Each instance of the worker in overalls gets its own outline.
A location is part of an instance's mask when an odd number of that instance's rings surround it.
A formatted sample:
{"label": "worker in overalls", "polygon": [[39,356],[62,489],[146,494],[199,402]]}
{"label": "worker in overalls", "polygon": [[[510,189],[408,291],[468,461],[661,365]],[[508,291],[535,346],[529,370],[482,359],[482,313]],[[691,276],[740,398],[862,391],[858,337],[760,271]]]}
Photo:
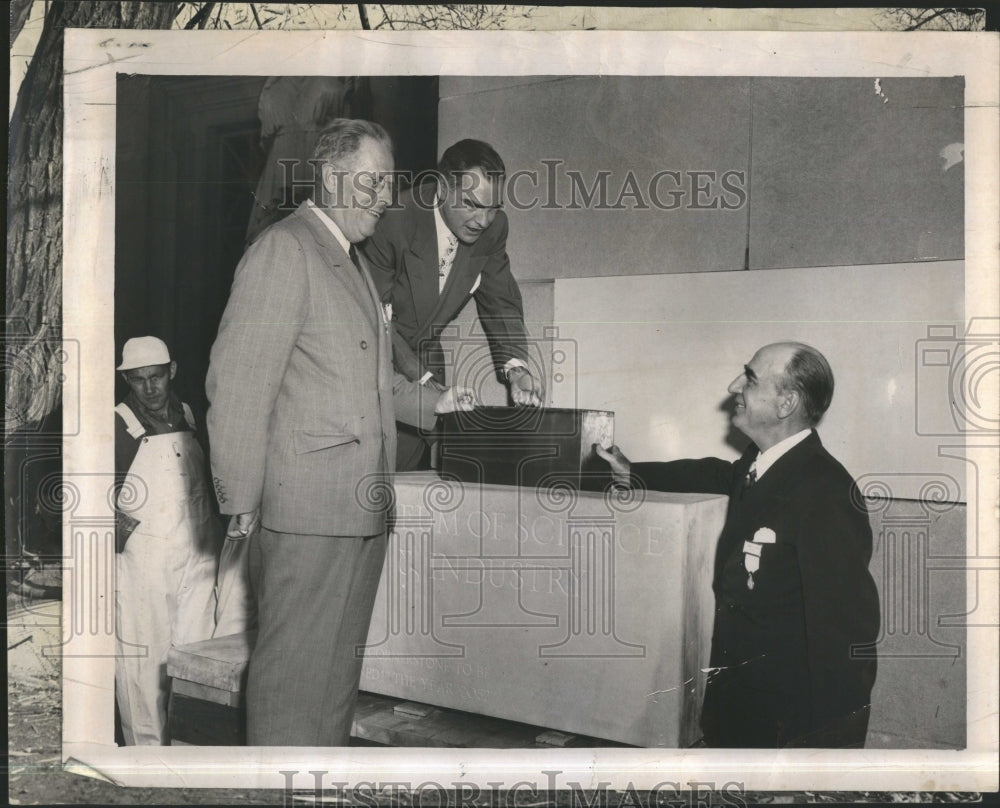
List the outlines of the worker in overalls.
{"label": "worker in overalls", "polygon": [[116,695],[126,745],[161,744],[167,742],[166,712],[169,687],[166,666],[169,647],[211,638],[216,624],[216,577],[221,539],[221,524],[214,515],[207,482],[205,454],[196,437],[196,426],[192,410],[169,390],[177,369],[164,342],[152,336],[129,339],[123,348],[123,361],[118,367],[131,391],[115,409],[117,490]]}

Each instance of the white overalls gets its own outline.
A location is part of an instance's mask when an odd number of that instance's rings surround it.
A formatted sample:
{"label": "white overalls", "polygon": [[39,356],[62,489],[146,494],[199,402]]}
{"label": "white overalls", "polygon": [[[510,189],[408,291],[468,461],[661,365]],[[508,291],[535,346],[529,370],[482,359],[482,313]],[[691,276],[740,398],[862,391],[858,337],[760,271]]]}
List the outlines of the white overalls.
{"label": "white overalls", "polygon": [[[126,744],[165,744],[168,685],[166,662],[171,644],[184,644],[211,638],[215,624],[215,590],[220,526],[215,524],[205,478],[203,453],[191,430],[149,436],[130,408],[122,402],[114,410],[122,417],[131,436],[142,441],[117,499],[117,507],[140,522],[117,557],[116,616],[117,620],[116,691]],[[184,417],[193,430],[195,426],[189,406],[183,405]]]}

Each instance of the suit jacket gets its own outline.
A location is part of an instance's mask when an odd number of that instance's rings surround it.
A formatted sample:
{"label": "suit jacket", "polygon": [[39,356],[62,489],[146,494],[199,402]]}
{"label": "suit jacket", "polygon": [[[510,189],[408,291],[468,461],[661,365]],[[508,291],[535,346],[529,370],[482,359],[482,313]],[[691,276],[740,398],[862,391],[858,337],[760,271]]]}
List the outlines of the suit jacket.
{"label": "suit jacket", "polygon": [[374,234],[361,246],[382,300],[392,304],[395,325],[394,356],[396,368],[410,379],[417,380],[429,370],[440,383],[444,384],[444,361],[439,331],[458,315],[471,296],[475,298],[481,324],[489,342],[498,379],[503,382],[502,368],[512,357],[527,362],[526,336],[520,290],[511,272],[506,249],[508,226],[506,215],[502,210],[474,244],[468,245],[460,242],[444,289],[439,292],[438,257],[434,212],[428,205],[434,198],[434,191],[426,185],[400,193],[399,204],[391,206],[382,216]]}
{"label": "suit jacket", "polygon": [[[636,463],[632,467],[635,484],[649,489],[728,494],[729,505],[715,560],[713,585],[716,603],[709,678],[701,718],[707,742],[720,746],[843,746],[863,744],[876,665],[873,645],[879,631],[879,595],[867,567],[872,553],[872,537],[867,510],[850,474],[824,449],[815,431],[781,457],[753,486],[745,487],[745,478],[758,449],[752,445],[735,464],[714,458],[663,463]],[[760,564],[749,587],[744,542],[752,542],[762,527],[774,531],[774,543],[760,543]]]}
{"label": "suit jacket", "polygon": [[358,270],[314,210],[302,205],[290,216],[267,229],[247,251],[236,270],[231,294],[211,354],[206,389],[210,403],[207,419],[212,449],[213,482],[223,514],[246,513],[259,506],[263,525],[278,532],[324,535],[373,535],[384,531],[388,496],[372,481],[377,474],[385,481],[395,453],[395,418],[432,429],[434,397],[422,396],[417,385],[392,372],[390,326],[385,320],[369,275]]}

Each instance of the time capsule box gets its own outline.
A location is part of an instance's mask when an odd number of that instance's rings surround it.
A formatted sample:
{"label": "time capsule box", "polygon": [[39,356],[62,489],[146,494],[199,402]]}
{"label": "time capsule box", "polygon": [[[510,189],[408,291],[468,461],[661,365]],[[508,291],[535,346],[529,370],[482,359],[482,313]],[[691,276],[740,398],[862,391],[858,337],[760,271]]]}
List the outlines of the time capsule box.
{"label": "time capsule box", "polygon": [[614,412],[584,409],[486,406],[467,412],[455,412],[440,416],[441,434],[439,469],[443,477],[467,483],[510,485],[533,487],[567,487],[577,490],[600,490],[611,481],[610,467],[594,451],[593,445],[611,446],[614,438]]}

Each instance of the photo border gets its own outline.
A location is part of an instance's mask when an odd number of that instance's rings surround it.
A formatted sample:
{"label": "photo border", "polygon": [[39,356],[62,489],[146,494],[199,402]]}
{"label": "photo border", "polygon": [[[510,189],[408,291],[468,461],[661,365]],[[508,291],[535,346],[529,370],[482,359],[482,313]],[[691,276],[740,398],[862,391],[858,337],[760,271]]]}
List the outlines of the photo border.
{"label": "photo border", "polygon": [[[998,644],[996,626],[968,627],[969,681],[984,685],[968,687],[966,750],[820,750],[594,749],[552,750],[211,747],[115,747],[113,737],[114,622],[113,541],[91,542],[84,553],[80,535],[106,537],[113,522],[107,487],[113,469],[115,104],[118,74],[197,75],[657,75],[850,77],[965,76],[966,240],[966,318],[997,317],[998,237],[998,38],[988,33],[581,32],[136,31],[87,29],[65,31],[63,340],[78,345],[80,358],[79,399],[63,403],[80,414],[77,434],[64,434],[64,476],[76,492],[64,518],[63,758],[69,769],[132,786],[286,788],[288,771],[298,772],[295,788],[314,788],[313,770],[325,770],[325,782],[475,783],[483,787],[606,788],[648,790],[661,783],[742,783],[746,790],[988,791],[997,789]],[[977,575],[998,557],[994,507],[969,508],[969,529],[968,608],[984,609]],[[982,481],[996,481],[996,447],[966,446],[980,457],[968,470]],[[996,615],[996,591],[984,611]]]}

